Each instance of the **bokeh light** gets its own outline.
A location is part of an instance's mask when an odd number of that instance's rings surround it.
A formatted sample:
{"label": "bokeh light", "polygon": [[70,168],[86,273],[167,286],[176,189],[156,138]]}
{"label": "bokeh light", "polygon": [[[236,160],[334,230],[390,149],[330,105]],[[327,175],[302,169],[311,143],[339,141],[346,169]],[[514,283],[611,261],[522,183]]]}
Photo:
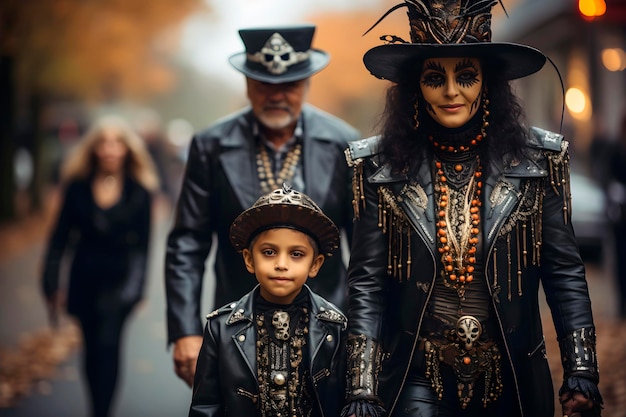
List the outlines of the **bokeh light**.
{"label": "bokeh light", "polygon": [[574,117],[579,118],[584,117],[585,113],[587,113],[588,107],[588,101],[587,96],[581,89],[573,87],[568,89],[565,96],[565,100],[567,108],[571,112]]}
{"label": "bokeh light", "polygon": [[596,17],[604,15],[606,12],[606,4],[604,0],[579,0],[578,6],[581,14],[587,17]]}
{"label": "bokeh light", "polygon": [[619,48],[607,48],[602,51],[601,56],[602,63],[606,69],[613,72],[622,71],[626,68],[626,53],[623,49]]}

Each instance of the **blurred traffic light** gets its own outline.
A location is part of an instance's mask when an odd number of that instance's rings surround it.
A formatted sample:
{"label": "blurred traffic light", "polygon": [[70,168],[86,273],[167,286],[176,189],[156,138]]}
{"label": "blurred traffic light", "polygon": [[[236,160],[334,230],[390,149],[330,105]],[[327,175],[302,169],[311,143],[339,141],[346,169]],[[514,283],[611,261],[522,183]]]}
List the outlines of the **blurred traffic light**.
{"label": "blurred traffic light", "polygon": [[606,2],[603,0],[578,0],[578,6],[579,10],[583,17],[587,19],[592,19],[596,17],[603,16],[606,12]]}

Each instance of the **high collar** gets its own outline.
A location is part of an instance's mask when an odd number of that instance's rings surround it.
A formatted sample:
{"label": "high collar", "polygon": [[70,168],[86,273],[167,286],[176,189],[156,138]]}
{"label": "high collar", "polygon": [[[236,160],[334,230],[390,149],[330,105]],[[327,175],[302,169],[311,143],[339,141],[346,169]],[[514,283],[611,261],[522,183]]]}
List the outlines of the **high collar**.
{"label": "high collar", "polygon": [[[298,297],[303,296],[307,298],[310,304],[311,312],[318,320],[339,323],[344,325],[348,322],[344,314],[326,300],[312,292],[308,286],[304,285],[301,293]],[[230,311],[226,324],[230,325],[241,322],[245,322],[252,323],[255,309],[255,301],[261,287],[258,284],[253,291],[245,295],[239,300],[228,305],[225,308]]]}
{"label": "high collar", "polygon": [[258,291],[256,298],[256,309],[258,312],[262,312],[278,310],[288,310],[309,305],[309,296],[307,290],[302,290],[295,298],[292,303],[286,304],[281,304],[273,303],[264,299]]}
{"label": "high collar", "polygon": [[[480,145],[471,146],[471,142],[476,139],[481,132],[483,113],[481,109],[463,126],[456,128],[448,128],[443,126],[438,123],[428,114],[423,122],[423,129],[429,142],[434,148],[435,153],[443,159],[451,159],[456,160],[470,158],[476,154]],[[457,149],[461,146],[469,147],[469,151],[448,151],[449,147]],[[435,147],[434,143],[439,145]]]}

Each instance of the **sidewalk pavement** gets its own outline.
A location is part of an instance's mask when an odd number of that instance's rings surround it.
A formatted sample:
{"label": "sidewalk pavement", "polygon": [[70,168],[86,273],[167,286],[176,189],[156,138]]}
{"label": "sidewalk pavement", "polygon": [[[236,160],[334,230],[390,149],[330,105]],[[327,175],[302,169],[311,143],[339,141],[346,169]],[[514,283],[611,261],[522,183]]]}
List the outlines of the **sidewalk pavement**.
{"label": "sidewalk pavement", "polygon": [[[87,415],[86,392],[81,374],[80,335],[76,327],[68,317],[64,317],[58,330],[50,331],[39,282],[41,260],[56,207],[56,198],[53,193],[48,201],[49,206],[45,213],[27,218],[14,224],[0,227],[0,245],[3,249],[0,259],[0,417],[44,417],[48,416],[83,417]],[[165,238],[170,226],[170,209],[166,200],[158,198],[156,203],[145,298],[130,319],[124,335],[121,371],[114,411],[114,416],[133,417],[166,417],[187,416],[192,391],[175,376],[170,352],[166,345],[165,304],[163,278],[163,262]]]}

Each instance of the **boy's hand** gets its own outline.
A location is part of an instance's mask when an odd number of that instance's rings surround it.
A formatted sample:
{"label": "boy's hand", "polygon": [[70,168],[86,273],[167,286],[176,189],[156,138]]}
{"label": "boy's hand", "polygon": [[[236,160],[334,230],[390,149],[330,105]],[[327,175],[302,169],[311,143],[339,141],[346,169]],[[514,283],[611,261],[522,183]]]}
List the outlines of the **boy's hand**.
{"label": "boy's hand", "polygon": [[175,343],[173,353],[174,369],[177,376],[187,383],[189,387],[193,386],[194,377],[196,368],[197,359],[202,345],[203,337],[198,335],[192,335],[177,339]]}

